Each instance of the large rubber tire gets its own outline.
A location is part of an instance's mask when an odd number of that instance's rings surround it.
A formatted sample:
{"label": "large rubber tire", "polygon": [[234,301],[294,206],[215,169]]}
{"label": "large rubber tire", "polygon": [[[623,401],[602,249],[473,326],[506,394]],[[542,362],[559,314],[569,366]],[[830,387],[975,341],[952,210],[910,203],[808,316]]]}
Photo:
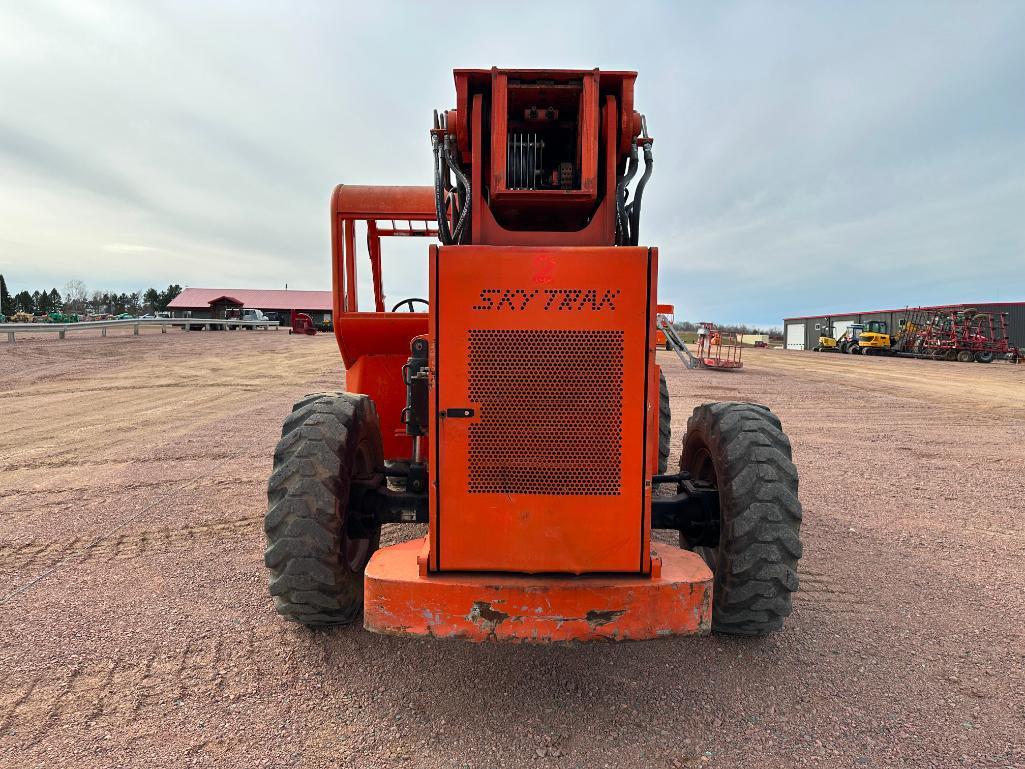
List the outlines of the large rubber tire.
{"label": "large rubber tire", "polygon": [[963,349],[957,351],[956,358],[957,362],[965,363],[972,362],[974,358],[974,354],[969,350]]}
{"label": "large rubber tire", "polygon": [[995,356],[993,352],[989,351],[981,351],[974,354],[976,355],[974,357],[976,363],[989,363],[993,362]]}
{"label": "large rubber tire", "polygon": [[290,620],[313,626],[347,625],[357,618],[363,607],[363,571],[380,542],[380,526],[360,537],[351,537],[347,525],[348,502],[351,478],[372,476],[383,464],[380,422],[373,403],[367,396],[344,393],[315,393],[298,401],[282,427],[282,436],[275,450],[273,471],[268,484],[268,511],[264,519],[267,544],[264,561],[270,572],[270,590],[278,613]]}
{"label": "large rubber tire", "polygon": [[[726,402],[697,406],[688,422],[679,469],[689,471],[694,479],[715,483],[720,495],[720,533],[717,547],[691,548],[705,559],[714,574],[712,628],[714,632],[751,636],[762,635],[781,628],[792,607],[791,594],[798,588],[797,563],[802,554],[800,535],[802,508],[798,498],[798,474],[791,458],[791,446],[778,418],[768,408],[755,404]],[[681,547],[688,547],[681,535]]]}
{"label": "large rubber tire", "polygon": [[861,354],[861,350],[860,345],[855,344],[851,344],[847,350],[848,354],[856,355]]}
{"label": "large rubber tire", "polygon": [[664,374],[660,368],[659,375],[659,441],[658,474],[666,473],[668,466],[668,461],[671,445],[671,413],[670,398],[666,380]]}

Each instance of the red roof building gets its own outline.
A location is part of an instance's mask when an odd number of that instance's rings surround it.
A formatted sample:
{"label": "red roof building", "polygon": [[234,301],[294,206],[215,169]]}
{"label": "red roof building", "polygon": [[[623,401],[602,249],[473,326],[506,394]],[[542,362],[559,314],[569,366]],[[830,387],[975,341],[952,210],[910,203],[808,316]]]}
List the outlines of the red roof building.
{"label": "red roof building", "polygon": [[245,309],[259,309],[266,313],[279,313],[283,322],[288,323],[288,314],[293,310],[308,313],[316,324],[330,320],[333,306],[332,291],[315,291],[222,288],[187,288],[167,305],[174,317],[184,317],[207,318],[218,317],[217,312],[228,298],[231,304]]}

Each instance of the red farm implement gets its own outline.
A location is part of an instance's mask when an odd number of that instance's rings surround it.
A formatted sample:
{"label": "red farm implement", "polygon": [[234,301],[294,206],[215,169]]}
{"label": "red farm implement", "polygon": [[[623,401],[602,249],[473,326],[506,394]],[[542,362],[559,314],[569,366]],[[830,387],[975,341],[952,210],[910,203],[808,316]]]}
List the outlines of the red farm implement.
{"label": "red farm implement", "polygon": [[307,335],[311,336],[317,334],[312,318],[308,314],[292,310],[290,320],[290,334]]}
{"label": "red farm implement", "polygon": [[1022,350],[1010,344],[1007,326],[1007,313],[980,312],[972,307],[921,308],[907,309],[901,330],[894,338],[891,350],[894,354],[950,361],[989,363],[997,359],[1016,361],[1022,357]]}

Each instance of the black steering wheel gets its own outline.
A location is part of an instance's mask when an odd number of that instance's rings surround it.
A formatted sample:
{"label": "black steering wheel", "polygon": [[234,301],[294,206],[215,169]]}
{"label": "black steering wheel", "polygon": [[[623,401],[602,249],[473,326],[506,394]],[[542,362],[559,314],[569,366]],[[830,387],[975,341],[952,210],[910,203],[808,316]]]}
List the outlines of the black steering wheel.
{"label": "black steering wheel", "polygon": [[391,312],[397,312],[399,308],[405,305],[409,307],[409,312],[417,312],[414,308],[414,303],[419,303],[429,307],[429,303],[427,300],[420,298],[409,298],[399,302],[392,308]]}

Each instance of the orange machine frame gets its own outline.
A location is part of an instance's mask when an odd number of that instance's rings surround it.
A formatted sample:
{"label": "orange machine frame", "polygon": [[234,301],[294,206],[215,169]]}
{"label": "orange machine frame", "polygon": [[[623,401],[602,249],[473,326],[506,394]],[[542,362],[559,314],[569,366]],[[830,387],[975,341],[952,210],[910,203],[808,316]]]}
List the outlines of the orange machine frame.
{"label": "orange machine frame", "polygon": [[[368,394],[374,398],[381,421],[384,453],[388,460],[410,460],[413,444],[405,432],[401,419],[406,400],[406,389],[400,372],[409,355],[410,341],[428,330],[428,313],[387,312],[385,308],[381,258],[381,237],[419,237],[433,240],[438,235],[433,190],[429,187],[393,187],[337,185],[331,201],[331,224],[334,331],[346,370],[346,386],[349,391]],[[375,308],[370,312],[361,312],[358,307],[356,226],[360,221],[367,225],[367,246],[372,273]]]}
{"label": "orange machine frame", "polygon": [[[449,112],[449,123],[459,148],[470,166],[473,216],[471,242],[479,244],[561,246],[608,245],[614,242],[617,165],[626,155],[641,129],[641,118],[633,109],[634,72],[604,71],[593,70],[573,73],[580,81],[578,156],[580,179],[577,189],[560,191],[510,190],[505,180],[507,125],[507,105],[511,88],[510,71],[495,68],[490,70],[455,70],[457,108]],[[549,209],[554,205],[568,217],[562,227],[541,230],[508,228],[498,220],[510,209],[528,212]],[[554,80],[566,77],[567,73],[550,70],[516,70],[514,76]],[[483,96],[484,89],[490,94],[490,110]],[[490,139],[485,138],[485,120],[488,124]]]}
{"label": "orange machine frame", "polygon": [[[651,543],[652,480],[658,457],[658,370],[655,364],[657,249],[636,245],[640,197],[651,170],[651,143],[633,101],[635,72],[492,70],[455,70],[456,108],[437,116],[431,136],[435,157],[435,187],[337,187],[331,210],[336,335],[347,371],[347,389],[372,396],[381,419],[385,459],[410,460],[410,478],[427,479],[415,503],[427,506],[428,537],[379,549],[366,566],[364,624],[375,632],[450,638],[537,641],[650,638],[709,631],[712,574],[697,554]],[[429,248],[429,313],[386,313],[381,279],[380,236],[436,236],[446,244]],[[582,368],[609,354],[617,376],[594,382],[594,387],[618,388],[614,406],[589,416],[578,377],[573,388],[560,388],[560,369],[543,361],[575,359],[556,343],[578,332],[585,343],[615,337],[612,354],[598,343],[575,358]],[[570,428],[600,424],[613,424],[619,441],[619,465],[561,462],[544,432]],[[374,291],[374,311],[361,313],[357,302],[356,223],[366,222]],[[507,152],[539,147],[537,135],[559,156],[557,167],[531,165],[530,177],[508,163]],[[403,408],[427,387],[426,439],[419,422],[403,423]],[[618,290],[616,313],[602,314],[598,296],[611,285]],[[561,422],[534,416],[544,388]],[[561,486],[560,468],[579,473],[596,487]],[[642,148],[646,169],[627,208],[628,188]],[[555,309],[530,301],[546,292],[569,294]],[[428,339],[426,363],[410,356],[414,337]],[[416,360],[417,384],[404,382],[403,368]],[[494,348],[475,347],[476,334],[497,338]],[[522,140],[541,114],[552,122]],[[483,393],[473,382],[501,383],[496,392]],[[518,456],[503,449],[517,440],[527,447]],[[482,427],[500,411],[504,428]],[[486,434],[483,448],[474,448],[474,429]],[[549,453],[532,457],[533,442]],[[492,299],[502,312],[487,313]],[[518,486],[508,479],[530,477]],[[542,371],[547,380],[531,382]]]}

